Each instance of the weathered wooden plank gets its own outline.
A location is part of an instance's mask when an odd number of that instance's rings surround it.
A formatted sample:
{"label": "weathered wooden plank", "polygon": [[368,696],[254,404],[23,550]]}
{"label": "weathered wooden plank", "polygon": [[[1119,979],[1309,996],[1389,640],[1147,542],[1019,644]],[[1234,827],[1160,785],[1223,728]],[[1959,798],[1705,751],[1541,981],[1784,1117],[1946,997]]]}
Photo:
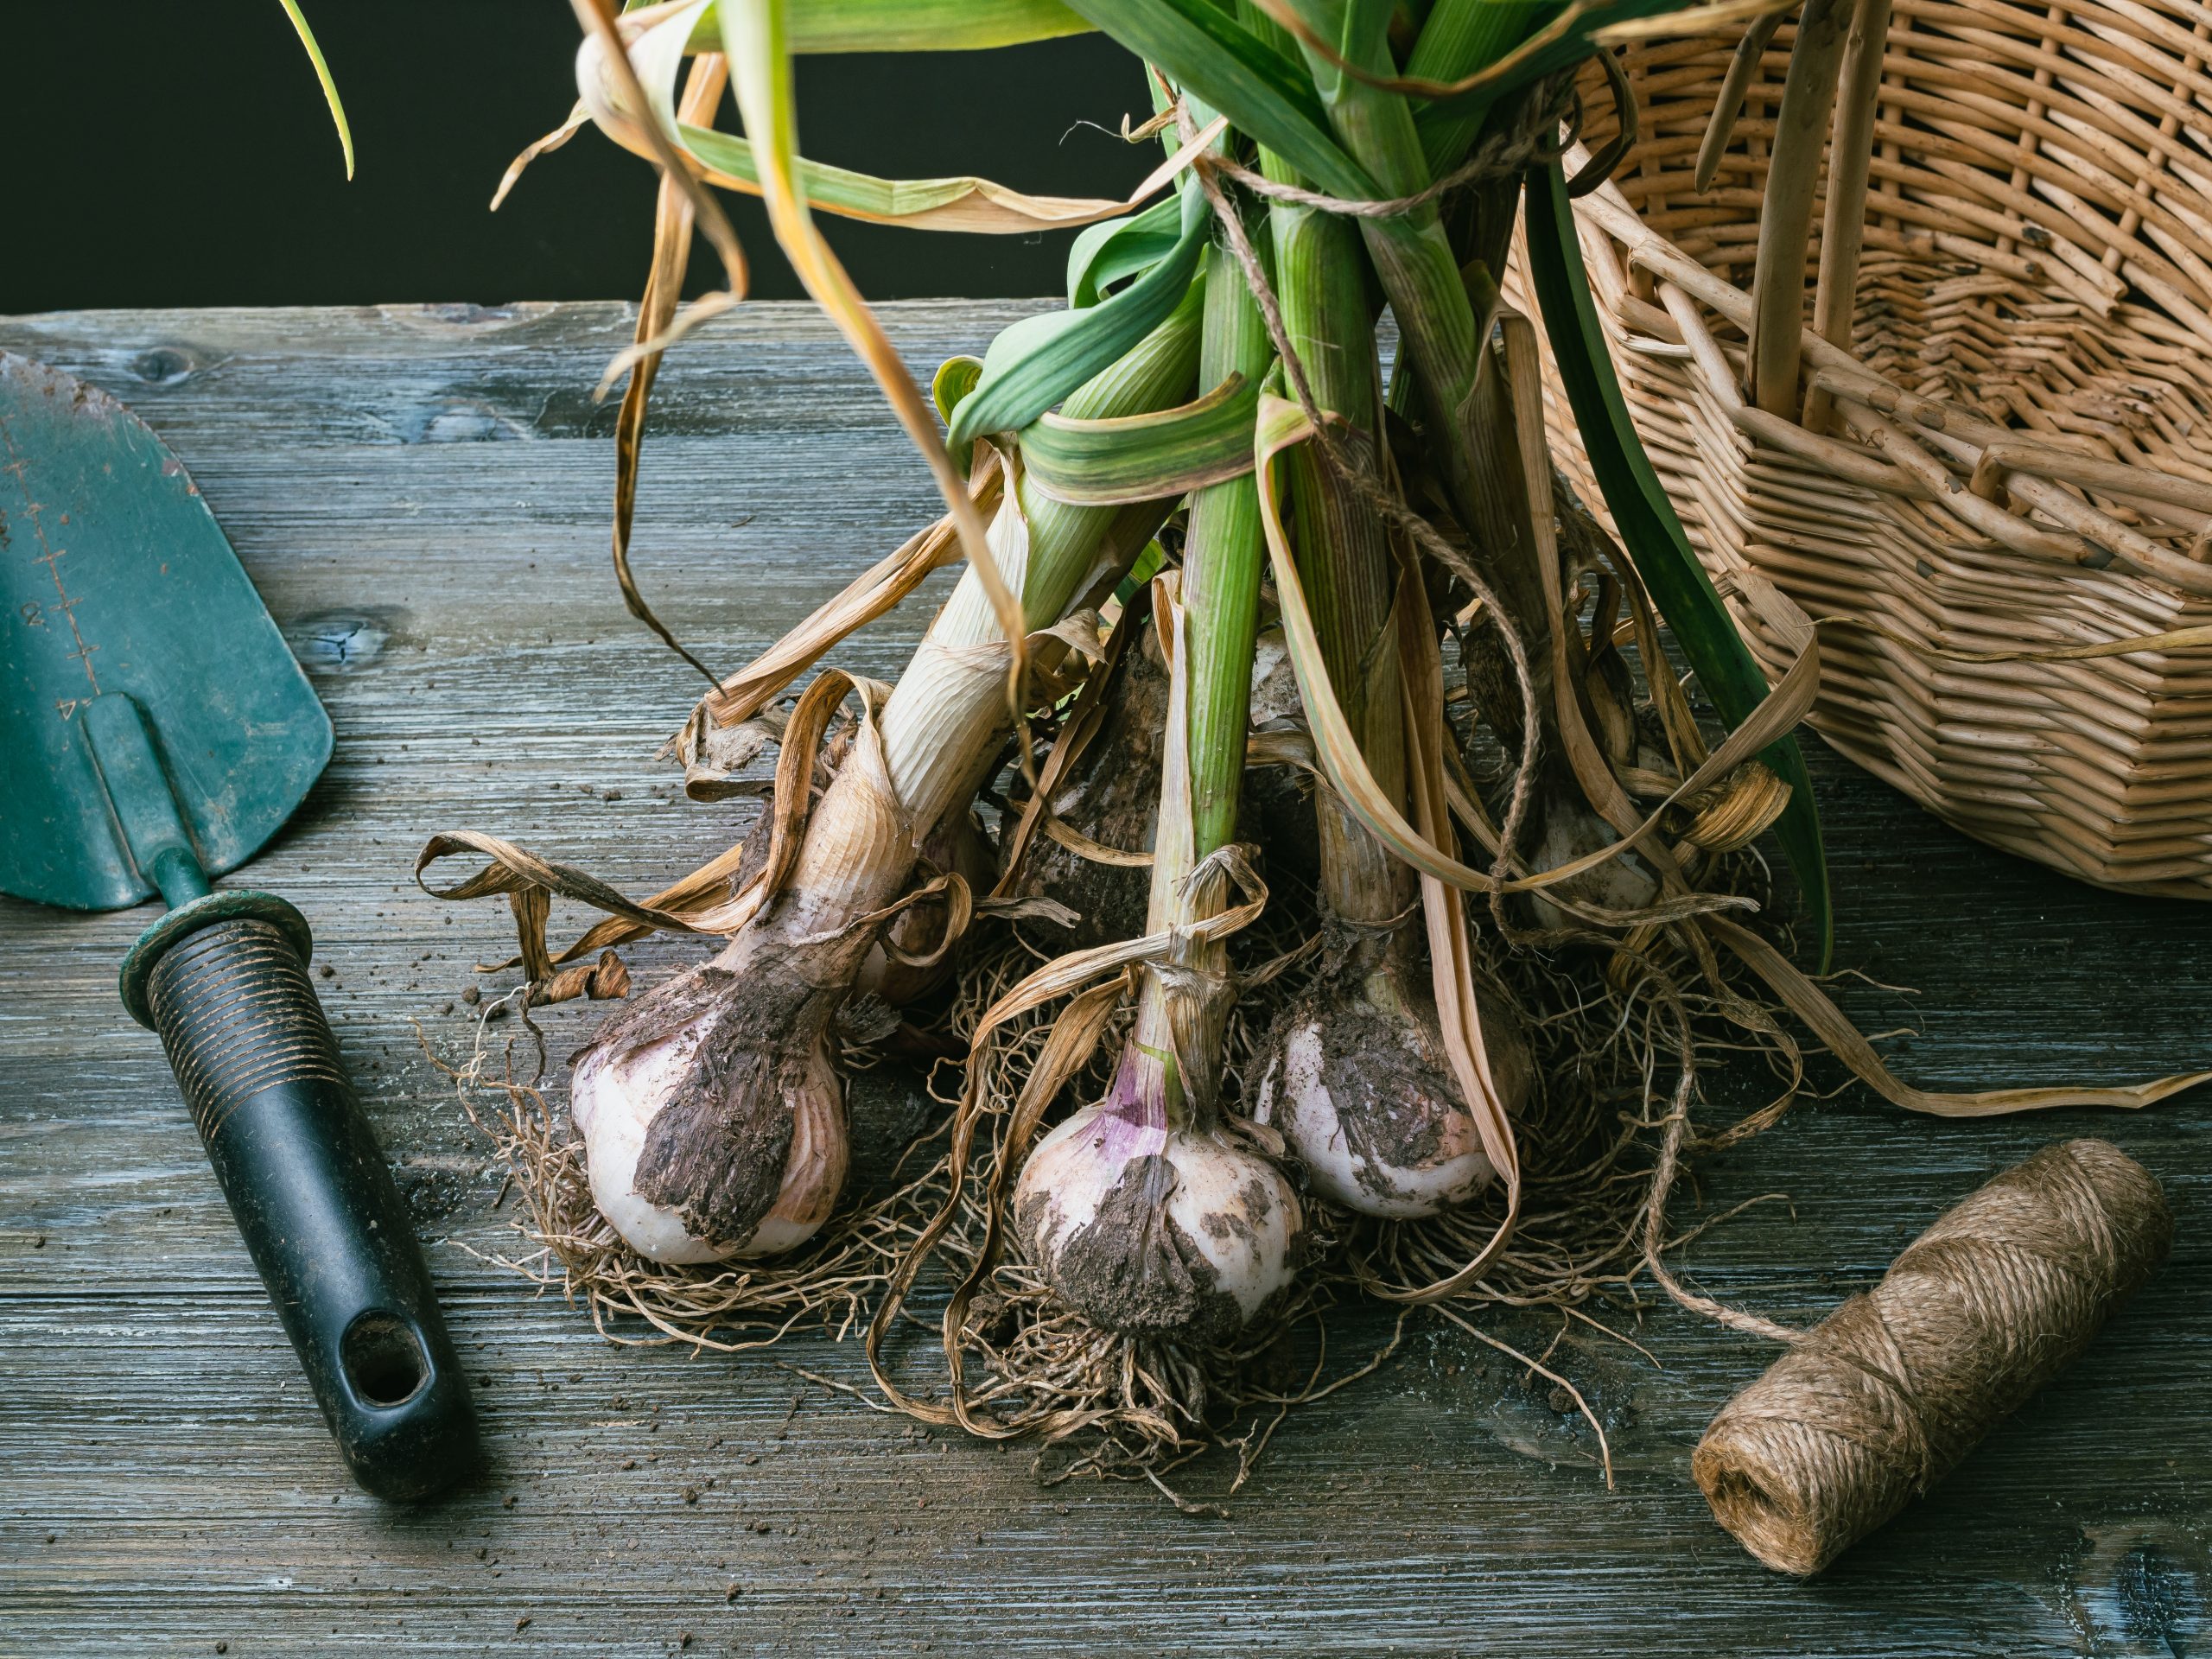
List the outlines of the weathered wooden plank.
{"label": "weathered wooden plank", "polygon": [[[416,1514],[378,1507],[340,1475],[151,1041],[114,1007],[113,968],[144,918],[0,911],[0,1653],[186,1652],[624,1653],[847,1651],[1540,1652],[2179,1653],[2206,1639],[2212,1274],[2201,1102],[2133,1117],[1947,1125],[1906,1119],[1851,1090],[1700,1172],[1706,1203],[1788,1192],[1699,1243],[1688,1265],[1709,1290],[1805,1319],[1868,1280],[1936,1211],[1999,1165],[2059,1133],[2107,1133],[2166,1179],[2182,1228],[2176,1260],[2086,1360],[1916,1511],[1813,1587],[1774,1580],[1711,1525],[1685,1471],[1705,1418],[1767,1358],[1763,1348],[1656,1307],[1637,1333],[1667,1369],[1579,1333],[1561,1351],[1608,1418],[1623,1484],[1605,1492],[1587,1430],[1486,1351],[1422,1326],[1382,1375],[1288,1421],[1226,1523],[1179,1516],[1145,1489],[1039,1486],[1026,1457],[918,1432],[798,1381],[779,1360],[857,1381],[859,1354],[815,1336],[738,1357],[610,1350],[580,1318],[475,1256],[507,1239],[485,1151],[415,1040],[457,1048],[468,967],[508,950],[503,907],[440,906],[409,880],[414,850],[437,828],[492,827],[641,893],[741,833],[751,806],[691,807],[651,753],[696,695],[696,679],[625,618],[604,565],[608,410],[589,395],[627,315],[608,307],[69,315],[0,321],[0,345],[73,369],[130,400],[186,457],[330,704],[340,739],[331,772],[252,875],[299,901],[316,925],[327,1007],[430,1245],[495,1450],[486,1484]],[[1924,1033],[1890,1045],[1921,1080],[1964,1085],[2157,1072],[2201,1062],[2206,911],[2092,893],[1970,845],[1823,753],[1815,756],[1838,867],[1842,961],[1923,995],[1845,989],[1870,1029],[1918,1019]],[[756,307],[690,341],[666,372],[640,518],[639,569],[665,615],[715,661],[735,664],[933,512],[927,480],[830,330],[802,308]],[[1023,307],[891,307],[893,333],[918,366],[978,345]],[[843,661],[893,674],[922,620],[917,605],[855,641]],[[597,1018],[572,1006],[547,1016],[557,1057]],[[1340,1352],[1388,1332],[1371,1313],[1339,1324]],[[691,954],[671,943],[637,954],[641,978]],[[1507,1338],[1548,1342],[1548,1325],[1503,1321]]]}

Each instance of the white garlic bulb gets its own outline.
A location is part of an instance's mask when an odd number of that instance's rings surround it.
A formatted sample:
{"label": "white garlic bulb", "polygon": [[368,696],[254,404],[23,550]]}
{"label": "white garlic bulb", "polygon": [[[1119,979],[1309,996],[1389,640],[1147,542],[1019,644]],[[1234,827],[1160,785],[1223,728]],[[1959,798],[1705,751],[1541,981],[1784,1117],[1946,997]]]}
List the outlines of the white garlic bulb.
{"label": "white garlic bulb", "polygon": [[[640,1254],[658,1262],[682,1264],[774,1255],[805,1242],[831,1214],[845,1182],[849,1148],[841,1087],[824,1041],[812,1035],[797,1054],[753,1053],[727,994],[735,976],[709,968],[673,980],[617,1018],[578,1061],[570,1093],[570,1116],[584,1142],[593,1201],[611,1225]],[[685,1109],[663,1119],[680,1099]]]}
{"label": "white garlic bulb", "polygon": [[[1253,1116],[1280,1132],[1305,1167],[1314,1190],[1355,1212],[1395,1220],[1431,1216],[1472,1199],[1496,1177],[1475,1120],[1431,1024],[1382,987],[1382,994],[1327,997],[1293,1011],[1274,1033]],[[1528,1094],[1534,1075],[1518,1031],[1484,1009],[1484,1035],[1493,1077],[1510,1109]]]}

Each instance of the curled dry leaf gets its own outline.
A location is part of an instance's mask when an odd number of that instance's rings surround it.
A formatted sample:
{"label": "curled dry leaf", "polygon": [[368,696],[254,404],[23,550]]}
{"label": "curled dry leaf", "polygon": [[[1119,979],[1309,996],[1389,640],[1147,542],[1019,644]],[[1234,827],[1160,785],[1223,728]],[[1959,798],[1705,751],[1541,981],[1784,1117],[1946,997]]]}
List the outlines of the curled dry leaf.
{"label": "curled dry leaf", "polygon": [[[577,73],[581,100],[591,120],[617,143],[647,159],[658,159],[647,124],[653,117],[705,182],[759,196],[769,191],[753,144],[694,119],[677,120],[673,97],[674,76],[696,35],[709,22],[713,0],[691,0],[626,14],[617,22],[651,105],[639,112],[625,94],[602,41],[589,37],[578,55]],[[1160,188],[1154,180],[1124,200],[1032,195],[977,176],[891,181],[795,157],[794,171],[811,207],[833,214],[915,229],[988,234],[1022,234],[1081,226],[1128,213]],[[516,170],[542,149],[536,146],[518,161]]]}

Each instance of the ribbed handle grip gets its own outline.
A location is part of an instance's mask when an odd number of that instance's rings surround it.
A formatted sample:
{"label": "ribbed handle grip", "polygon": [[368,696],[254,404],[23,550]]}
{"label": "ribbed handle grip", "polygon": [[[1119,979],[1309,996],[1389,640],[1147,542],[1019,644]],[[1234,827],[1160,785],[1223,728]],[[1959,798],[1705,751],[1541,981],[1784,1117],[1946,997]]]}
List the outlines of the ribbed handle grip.
{"label": "ribbed handle grip", "polygon": [[146,1002],[234,1217],[282,1317],[352,1473],[372,1493],[400,1499],[424,1497],[466,1474],[480,1459],[474,1409],[405,1209],[348,1079],[292,933],[264,918],[236,915],[195,929],[163,949],[145,978]]}

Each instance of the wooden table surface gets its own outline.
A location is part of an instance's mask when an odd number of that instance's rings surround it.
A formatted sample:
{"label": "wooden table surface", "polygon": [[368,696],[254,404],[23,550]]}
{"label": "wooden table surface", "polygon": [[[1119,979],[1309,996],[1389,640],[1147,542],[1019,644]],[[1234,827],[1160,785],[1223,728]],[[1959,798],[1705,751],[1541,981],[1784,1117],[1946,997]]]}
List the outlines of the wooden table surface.
{"label": "wooden table surface", "polygon": [[[1467,1338],[1423,1323],[1382,1373],[1289,1419],[1226,1521],[1180,1516],[1144,1487],[1037,1484],[1024,1456],[920,1431],[795,1378],[784,1362],[858,1382],[861,1353],[812,1333],[739,1357],[610,1347],[578,1313],[474,1255],[512,1241],[498,1168],[416,1042],[460,1047],[470,966],[510,948],[504,905],[444,906],[411,884],[413,853],[435,830],[491,829],[642,893],[732,840],[755,807],[690,805],[652,752],[698,691],[692,674],[625,616],[606,559],[612,410],[591,388],[629,329],[620,306],[66,315],[0,321],[0,344],[83,376],[130,403],[184,456],[330,708],[340,737],[329,772],[250,875],[299,902],[315,926],[326,1005],[417,1219],[479,1399],[494,1460],[480,1484],[415,1511],[366,1498],[343,1475],[152,1041],[116,1005],[114,971],[147,912],[89,917],[0,906],[0,1655],[881,1653],[2190,1655],[2212,1643],[2212,1142],[2202,1093],[2143,1113],[1955,1124],[1909,1117],[1852,1088],[1700,1173],[1704,1204],[1786,1192],[1686,1252],[1694,1282],[1785,1319],[1808,1320],[1866,1283],[1944,1205],[2047,1139],[2105,1134],[2164,1180],[2179,1223],[2175,1258],[2081,1363],[1910,1514],[1811,1585],[1770,1575],[1713,1525],[1687,1470],[1701,1426],[1772,1352],[1662,1306],[1637,1332],[1660,1364],[1584,1332],[1559,1351],[1611,1422],[1620,1488],[1605,1490],[1588,1430]],[[1967,842],[1814,746],[1840,899],[1840,962],[1918,996],[1853,986],[1846,1001],[1867,1030],[1917,1026],[1887,1048],[1916,1081],[1957,1086],[2145,1076],[2202,1065],[2212,1049],[2200,988],[2212,911],[2094,893]],[[645,474],[639,566],[661,613],[717,665],[734,666],[935,512],[927,479],[844,349],[809,310],[749,306],[683,346],[663,376]],[[888,307],[891,331],[918,370],[983,345],[1019,305]],[[926,614],[919,601],[849,645],[846,666],[893,677]],[[550,1015],[560,1055],[597,1016],[580,1004]],[[643,981],[696,950],[667,944],[637,953]],[[1535,1319],[1496,1322],[1506,1338],[1543,1344],[1554,1327]]]}

